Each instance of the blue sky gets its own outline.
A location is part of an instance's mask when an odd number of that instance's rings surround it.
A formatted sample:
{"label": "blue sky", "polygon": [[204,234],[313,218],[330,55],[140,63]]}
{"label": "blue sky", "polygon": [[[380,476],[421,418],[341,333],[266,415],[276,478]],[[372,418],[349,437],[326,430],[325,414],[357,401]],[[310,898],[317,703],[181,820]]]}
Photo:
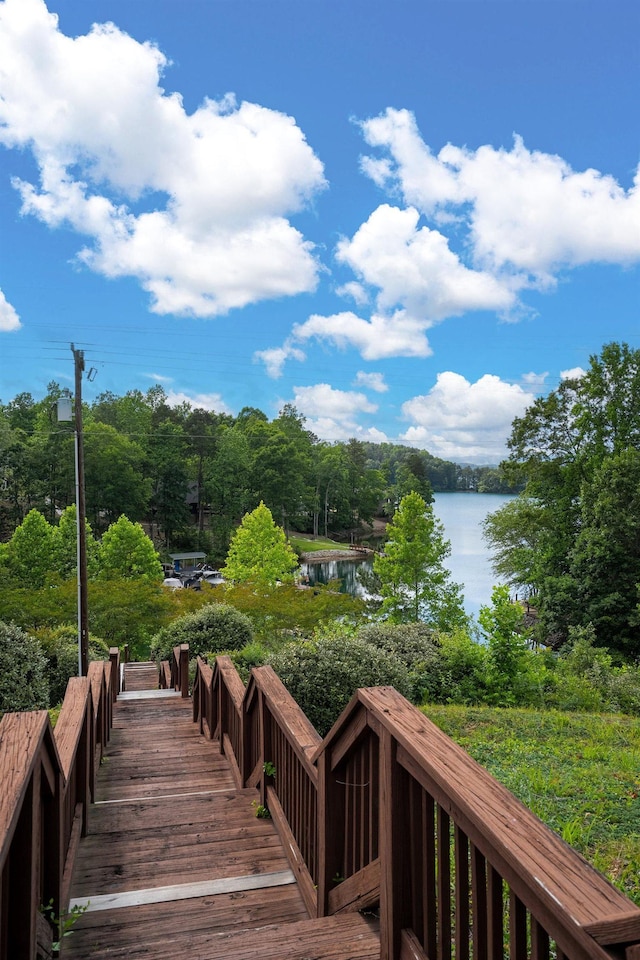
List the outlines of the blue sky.
{"label": "blue sky", "polygon": [[0,397],[5,403],[24,389],[40,398],[50,380],[72,385],[71,341],[98,373],[84,388],[85,398],[162,384],[171,400],[236,413],[247,404],[274,417],[285,402],[295,403],[319,437],[404,442],[460,462],[499,462],[512,419],[612,339],[640,346],[640,202],[638,101],[640,90],[640,3],[575,0],[270,0],[3,0],[0,14]]}

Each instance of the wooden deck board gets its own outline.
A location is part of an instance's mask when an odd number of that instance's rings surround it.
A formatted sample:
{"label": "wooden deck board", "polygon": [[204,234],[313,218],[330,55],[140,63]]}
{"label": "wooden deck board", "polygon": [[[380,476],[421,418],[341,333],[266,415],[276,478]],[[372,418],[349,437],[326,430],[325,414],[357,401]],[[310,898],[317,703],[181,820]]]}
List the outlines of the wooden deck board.
{"label": "wooden deck board", "polygon": [[124,665],[124,689],[127,691],[138,691],[158,689],[159,683],[159,670],[157,664],[149,662],[150,663],[132,663]]}
{"label": "wooden deck board", "polygon": [[[72,936],[63,941],[62,960],[113,958],[168,960],[215,960],[225,957],[295,960],[305,957],[377,960],[379,953],[378,935],[358,916],[310,922],[273,823],[255,817],[256,790],[237,790],[227,761],[215,745],[198,735],[198,727],[192,723],[190,701],[178,699],[122,700],[115,705],[112,737],[98,775],[96,802],[90,810],[88,835],[81,842],[72,882],[71,899],[124,895],[115,909],[108,900],[79,917]],[[242,888],[232,892],[217,892],[204,896],[192,896],[191,884],[206,882],[227,891],[230,879]],[[174,895],[167,887],[186,899],[131,905],[131,901]],[[254,879],[268,887],[248,890]]]}
{"label": "wooden deck board", "polygon": [[[279,911],[277,901],[243,904],[243,915],[252,917],[253,929],[240,929],[232,920],[238,902],[221,903],[219,910],[210,914],[213,923],[208,923],[207,908],[201,918],[192,915],[186,929],[176,930],[182,919],[169,917],[160,932],[151,920],[144,944],[134,937],[138,919],[133,917],[126,923],[133,937],[125,944],[115,943],[115,937],[122,927],[113,927],[106,942],[81,931],[79,922],[76,938],[70,953],[65,946],[64,957],[118,960],[246,960],[354,960],[379,960],[380,953],[379,936],[376,923],[356,914],[310,920],[293,921],[276,915]],[[203,921],[207,930],[198,926]]]}

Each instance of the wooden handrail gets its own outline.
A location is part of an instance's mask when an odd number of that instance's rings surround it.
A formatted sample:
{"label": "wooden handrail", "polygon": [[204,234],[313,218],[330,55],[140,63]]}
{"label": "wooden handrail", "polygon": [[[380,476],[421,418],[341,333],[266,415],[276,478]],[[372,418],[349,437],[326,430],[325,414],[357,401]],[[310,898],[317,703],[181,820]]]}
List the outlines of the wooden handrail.
{"label": "wooden handrail", "polygon": [[188,644],[180,644],[173,648],[170,666],[171,666],[171,687],[175,690],[180,692],[183,698],[189,697],[189,649]]}
{"label": "wooden handrail", "polygon": [[0,960],[31,959],[50,956],[54,931],[40,910],[40,906],[50,904],[55,917],[62,915],[68,906],[71,875],[80,834],[86,832],[89,804],[93,793],[95,769],[100,760],[112,723],[112,696],[119,674],[112,661],[108,663],[91,663],[88,678],[71,678],[56,725],[52,731],[47,711],[6,713],[0,721],[0,908]]}
{"label": "wooden handrail", "polygon": [[561,960],[637,960],[640,955],[640,910],[538,819],[505,788],[393,688],[359,689],[323,742],[270,668],[254,668],[240,707],[239,680],[229,658],[218,658],[213,670],[199,660],[194,691],[194,719],[231,759],[243,786],[256,786],[280,833],[310,915],[341,913],[379,904],[382,960],[488,960],[509,954],[512,960],[547,960],[552,952]]}

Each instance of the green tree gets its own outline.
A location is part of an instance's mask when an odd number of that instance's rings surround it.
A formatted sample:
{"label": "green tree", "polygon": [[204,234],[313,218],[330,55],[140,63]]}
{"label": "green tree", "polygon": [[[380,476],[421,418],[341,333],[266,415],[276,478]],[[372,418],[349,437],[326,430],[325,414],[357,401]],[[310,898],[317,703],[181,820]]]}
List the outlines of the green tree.
{"label": "green tree", "polygon": [[[537,399],[522,417],[514,420],[509,445],[510,457],[502,466],[510,480],[527,478],[522,500],[528,500],[536,516],[529,512],[525,544],[517,528],[524,511],[503,509],[499,522],[493,526],[492,539],[504,570],[526,571],[533,589],[537,592],[540,637],[562,643],[571,628],[593,622],[598,642],[631,653],[638,653],[631,631],[632,609],[638,599],[628,585],[638,573],[633,549],[629,556],[625,531],[638,528],[638,499],[632,495],[635,472],[633,457],[640,444],[640,349],[633,350],[627,344],[609,343],[598,356],[591,356],[589,367],[582,377],[565,380],[546,397]],[[612,585],[625,583],[620,592]]]}
{"label": "green tree", "polygon": [[164,420],[155,429],[150,441],[149,460],[153,490],[151,501],[153,514],[163,531],[167,548],[171,546],[175,534],[185,528],[189,518],[187,502],[188,485],[187,454],[187,440],[183,428],[169,420]]}
{"label": "green tree", "polygon": [[527,703],[525,688],[527,684],[529,652],[527,648],[528,633],[525,629],[522,606],[511,602],[508,585],[493,587],[491,606],[482,606],[478,616],[479,623],[488,645],[489,654],[488,669],[488,700],[500,706],[507,706]]}
{"label": "green tree", "polygon": [[488,515],[483,524],[483,537],[493,551],[492,564],[494,572],[516,590],[522,589],[528,594],[532,594],[539,581],[538,565],[542,552],[543,533],[548,534],[545,525],[548,515],[539,500],[523,495],[507,502],[498,510]]}
{"label": "green tree", "polygon": [[100,574],[101,579],[145,579],[151,581],[162,581],[163,572],[159,557],[151,541],[139,523],[133,523],[124,515],[109,527],[102,537],[99,556]]}
{"label": "green tree", "polygon": [[611,646],[636,657],[639,651],[636,609],[639,596],[640,574],[640,450],[631,447],[619,454],[607,457],[596,471],[591,482],[584,485],[581,501],[581,525],[570,559],[571,594],[574,601],[570,623],[580,625],[593,624],[598,645]]}
{"label": "green tree", "polygon": [[40,587],[55,572],[55,546],[53,529],[42,514],[34,509],[29,512],[22,523],[14,532],[8,546],[7,555],[8,572],[11,578],[33,587]]}
{"label": "green tree", "polygon": [[[57,527],[53,528],[53,569],[63,580],[77,576],[77,534],[76,511],[75,505],[71,505],[65,509],[61,516]],[[99,546],[93,536],[90,524],[85,518],[86,538],[87,567],[88,577],[96,576],[98,569]]]}
{"label": "green tree", "polygon": [[445,629],[466,623],[459,586],[452,582],[444,562],[450,551],[450,543],[445,540],[443,527],[435,517],[432,507],[418,494],[414,492],[404,497],[387,529],[387,541],[384,547],[384,553],[374,558],[373,568],[380,581],[382,599],[381,615],[395,622],[410,622],[423,621]]}
{"label": "green tree", "polygon": [[118,433],[116,428],[102,423],[87,423],[84,433],[86,510],[95,530],[100,530],[117,519],[123,513],[135,520],[142,519],[146,513],[151,491],[150,481],[145,478],[143,470],[144,451],[135,441]]}
{"label": "green tree", "polygon": [[299,565],[296,554],[288,543],[283,529],[275,524],[270,510],[262,501],[255,510],[245,515],[239,527],[232,538],[226,562],[221,572],[226,579],[237,582],[248,581],[265,586],[272,585],[278,581],[290,583],[293,579],[293,573]]}
{"label": "green tree", "polygon": [[215,454],[209,462],[206,472],[205,486],[206,494],[212,505],[211,522],[217,556],[224,557],[227,553],[232,532],[250,507],[250,494],[249,487],[251,468],[251,452],[248,439],[240,428],[236,426],[222,430]]}

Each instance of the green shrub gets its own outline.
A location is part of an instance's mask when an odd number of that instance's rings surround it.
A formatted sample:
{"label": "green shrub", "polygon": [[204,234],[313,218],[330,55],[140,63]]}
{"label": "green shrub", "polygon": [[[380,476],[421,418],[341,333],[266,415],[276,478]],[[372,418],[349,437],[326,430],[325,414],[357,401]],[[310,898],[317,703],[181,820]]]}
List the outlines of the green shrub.
{"label": "green shrub", "polygon": [[313,642],[288,643],[281,651],[270,655],[268,661],[319,733],[325,735],[358,688],[390,684],[406,697],[411,694],[411,681],[407,667],[393,654],[356,638],[330,637]]}
{"label": "green shrub", "polygon": [[[39,631],[37,635],[48,662],[49,700],[50,705],[54,706],[61,703],[64,697],[69,679],[78,675],[78,640],[77,627],[70,625],[65,625],[51,630],[46,629]],[[90,636],[89,641],[89,660],[108,660],[109,648],[101,639]]]}
{"label": "green shrub", "polygon": [[486,702],[487,690],[487,674],[489,653],[487,647],[474,641],[465,630],[460,629],[447,634],[439,634],[439,651],[441,667],[438,676],[438,686],[433,692],[433,703],[472,705]]}
{"label": "green shrub", "polygon": [[585,627],[569,628],[569,639],[551,665],[547,697],[549,704],[562,710],[603,711],[623,712],[636,715],[640,714],[640,669],[634,664],[619,666],[614,665],[613,658],[607,649],[595,646],[596,637],[593,625],[589,624]]}
{"label": "green shrub", "polygon": [[47,678],[47,660],[38,641],[13,623],[0,622],[0,712],[47,709],[49,701],[49,690]]}
{"label": "green shrub", "polygon": [[[240,650],[227,651],[229,654],[244,683],[247,683],[252,669],[265,664],[269,656],[269,650],[259,642],[253,641]],[[211,660],[215,659],[212,655]]]}
{"label": "green shrub", "polygon": [[356,633],[359,639],[379,649],[387,651],[399,659],[408,670],[411,683],[410,699],[417,704],[427,701],[432,701],[443,685],[443,666],[438,638],[434,630],[423,623],[393,624],[389,622],[369,624]]}
{"label": "green shrub", "polygon": [[209,653],[218,653],[241,649],[253,640],[253,634],[251,622],[247,616],[228,604],[213,603],[180,618],[163,628],[151,639],[151,659],[162,660],[168,659],[173,648],[179,644],[188,643],[191,658]]}

